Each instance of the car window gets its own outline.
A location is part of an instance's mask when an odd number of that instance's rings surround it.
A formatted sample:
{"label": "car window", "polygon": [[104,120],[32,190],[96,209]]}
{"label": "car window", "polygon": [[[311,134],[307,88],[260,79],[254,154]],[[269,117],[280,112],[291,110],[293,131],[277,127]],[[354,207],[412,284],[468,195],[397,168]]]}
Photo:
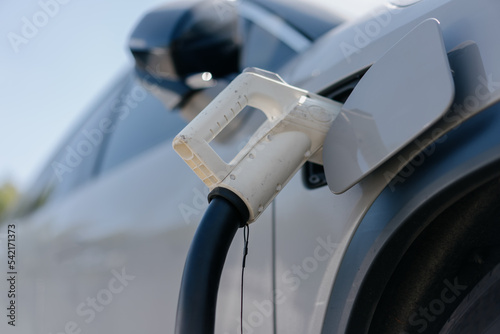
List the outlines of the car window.
{"label": "car window", "polygon": [[243,29],[246,35],[245,44],[242,51],[242,68],[249,67],[257,67],[272,71],[277,71],[293,57],[298,54],[280,40],[259,26],[247,20],[244,20]]}
{"label": "car window", "polygon": [[127,82],[131,80],[131,74],[126,74],[114,83],[112,89],[107,91],[99,98],[90,111],[74,129],[52,157],[48,160],[46,166],[23,198],[15,215],[19,216],[27,214],[47,203],[67,197],[71,192],[87,182],[93,177],[93,173],[97,159],[109,132],[108,130],[112,122],[112,111],[123,91],[127,86]]}
{"label": "car window", "polygon": [[158,145],[174,138],[182,129],[187,123],[178,113],[167,110],[165,106],[147,89],[139,83],[133,80],[127,88],[122,96],[120,103],[113,111],[114,116],[112,130],[110,134],[97,169],[97,174],[103,174],[132,159],[144,152]]}

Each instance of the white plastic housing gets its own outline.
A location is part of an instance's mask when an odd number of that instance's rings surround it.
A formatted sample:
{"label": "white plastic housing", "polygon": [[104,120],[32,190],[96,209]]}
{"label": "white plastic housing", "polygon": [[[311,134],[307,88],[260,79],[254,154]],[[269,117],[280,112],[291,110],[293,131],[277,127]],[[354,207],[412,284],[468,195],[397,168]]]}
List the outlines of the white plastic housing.
{"label": "white plastic housing", "polygon": [[[173,148],[209,188],[223,187],[231,190],[245,202],[249,210],[250,217],[249,222],[254,222],[296,172],[309,159],[321,164],[320,154],[316,154],[322,146],[331,124],[340,112],[341,104],[287,84],[276,74],[256,69],[250,69],[241,74],[223,91],[194,119],[177,135],[173,142]],[[256,131],[247,144],[230,163],[225,163],[212,148],[209,144],[247,105],[262,110],[268,118],[265,123]]]}

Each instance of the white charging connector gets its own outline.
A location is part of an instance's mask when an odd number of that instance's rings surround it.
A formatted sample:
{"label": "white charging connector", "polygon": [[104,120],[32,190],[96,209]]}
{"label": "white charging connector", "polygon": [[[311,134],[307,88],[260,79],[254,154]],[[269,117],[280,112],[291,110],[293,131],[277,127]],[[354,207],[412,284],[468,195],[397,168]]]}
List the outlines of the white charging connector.
{"label": "white charging connector", "polygon": [[[254,222],[286,184],[307,160],[322,164],[321,148],[331,125],[340,112],[342,104],[286,84],[277,74],[253,68],[246,70],[232,81],[209,105],[176,136],[173,142],[173,148],[206,185],[212,190],[217,187],[227,188],[240,197],[249,208],[249,223]],[[268,118],[253,135],[247,144],[234,158],[230,163],[225,163],[212,148],[209,144],[247,105],[262,110]]]}

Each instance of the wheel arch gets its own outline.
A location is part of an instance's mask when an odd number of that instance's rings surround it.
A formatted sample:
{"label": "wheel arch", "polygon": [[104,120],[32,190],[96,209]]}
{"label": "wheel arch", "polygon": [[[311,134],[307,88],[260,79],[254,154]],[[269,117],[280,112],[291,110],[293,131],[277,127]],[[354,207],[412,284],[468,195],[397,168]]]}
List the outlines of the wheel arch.
{"label": "wheel arch", "polygon": [[399,184],[387,187],[377,199],[361,223],[346,253],[333,286],[323,326],[323,333],[362,333],[368,330],[372,317],[385,286],[406,251],[437,215],[480,186],[500,176],[500,104],[496,104],[479,114],[451,133],[445,142],[437,144],[434,153]]}
{"label": "wheel arch", "polygon": [[[361,270],[356,277],[353,285],[359,286],[351,311],[347,320],[346,333],[367,333],[373,316],[381,298],[384,293],[391,278],[405,258],[406,253],[435,221],[439,215],[446,211],[459,201],[484,185],[500,177],[500,155],[493,160],[484,161],[484,165],[463,175],[441,188],[435,188],[430,197],[426,197],[424,193],[406,206],[388,223],[387,227],[372,246],[370,251],[361,266]],[[447,242],[452,247],[453,239]],[[444,241],[443,247],[447,247]]]}

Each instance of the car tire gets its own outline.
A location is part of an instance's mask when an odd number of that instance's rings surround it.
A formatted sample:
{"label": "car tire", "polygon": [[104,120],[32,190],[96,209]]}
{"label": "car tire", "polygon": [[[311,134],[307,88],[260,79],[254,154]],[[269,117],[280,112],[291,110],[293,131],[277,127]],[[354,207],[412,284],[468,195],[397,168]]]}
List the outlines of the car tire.
{"label": "car tire", "polygon": [[[500,281],[497,276],[500,264],[500,181],[498,178],[478,187],[437,215],[405,253],[386,285],[374,312],[368,333],[375,334],[393,334],[482,333],[475,328],[484,328],[484,333],[490,334],[488,326],[497,326],[500,289]],[[475,327],[472,332],[458,332],[456,328],[466,328]],[[497,301],[496,308],[489,306],[491,302],[490,297]]]}

